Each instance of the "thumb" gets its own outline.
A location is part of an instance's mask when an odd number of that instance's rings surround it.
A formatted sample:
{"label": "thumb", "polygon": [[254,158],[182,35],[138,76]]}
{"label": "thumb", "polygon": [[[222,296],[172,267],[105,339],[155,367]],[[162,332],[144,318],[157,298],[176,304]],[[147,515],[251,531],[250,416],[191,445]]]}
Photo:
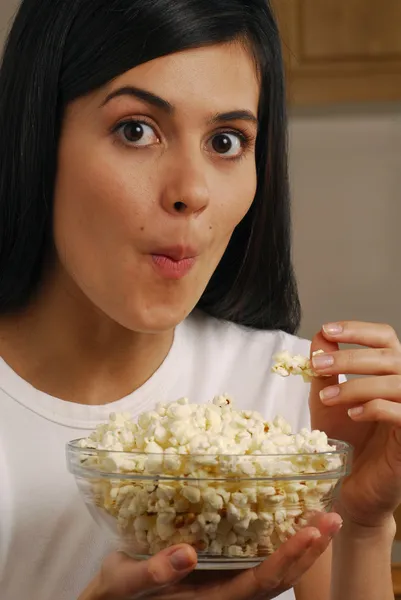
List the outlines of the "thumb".
{"label": "thumb", "polygon": [[[321,331],[313,337],[311,345],[310,356],[311,362],[313,358],[313,353],[322,350],[326,353],[336,352],[339,348],[338,344],[327,340]],[[311,396],[319,396],[319,392],[324,388],[330,385],[334,385],[338,383],[338,375],[328,377],[313,377],[311,384]]]}
{"label": "thumb", "polygon": [[147,560],[137,561],[120,552],[111,555],[104,561],[100,576],[100,586],[101,590],[100,597],[105,600],[112,600],[139,597],[144,593],[175,583],[189,574],[195,567],[197,563],[197,553],[190,545],[182,544],[164,550]]}
{"label": "thumb", "polygon": [[[311,362],[313,358],[313,354],[319,350],[323,350],[323,351],[328,353],[333,352],[337,352],[339,346],[335,342],[331,342],[326,339],[321,330],[313,337],[310,352],[310,356]],[[314,377],[312,381],[312,385],[314,390],[319,391],[329,385],[334,385],[338,382],[338,378],[336,374],[332,377]]]}

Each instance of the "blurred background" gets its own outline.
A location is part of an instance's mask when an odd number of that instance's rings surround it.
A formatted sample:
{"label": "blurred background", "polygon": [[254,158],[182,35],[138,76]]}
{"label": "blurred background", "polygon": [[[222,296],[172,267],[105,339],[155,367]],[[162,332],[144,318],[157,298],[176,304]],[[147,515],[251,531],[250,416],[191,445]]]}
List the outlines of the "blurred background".
{"label": "blurred background", "polygon": [[290,155],[294,234],[294,256],[304,314],[301,333],[310,338],[326,320],[354,319],[389,322],[401,335],[401,272],[399,266],[401,243],[399,229],[401,222],[401,0],[273,0],[281,29],[287,70],[288,97],[290,110]]}
{"label": "blurred background", "polygon": [[[401,336],[401,0],[272,0],[282,33],[287,73],[288,97],[290,113],[290,156],[294,235],[294,257],[303,308],[302,336],[311,337],[324,322],[340,319],[357,319],[391,323]],[[0,0],[0,48],[5,37],[9,22],[18,4],[18,0]],[[394,578],[396,590],[401,591],[401,550],[401,541],[394,545]]]}

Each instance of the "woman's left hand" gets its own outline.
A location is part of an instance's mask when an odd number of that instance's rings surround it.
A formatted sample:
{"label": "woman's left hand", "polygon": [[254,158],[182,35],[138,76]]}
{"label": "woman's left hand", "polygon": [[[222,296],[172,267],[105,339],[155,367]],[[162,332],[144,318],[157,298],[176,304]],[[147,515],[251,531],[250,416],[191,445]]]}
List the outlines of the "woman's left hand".
{"label": "woman's left hand", "polygon": [[[314,378],[311,385],[310,404],[312,427],[326,432],[329,437],[346,441],[354,447],[353,473],[344,481],[339,498],[339,511],[348,519],[357,524],[368,527],[385,525],[401,502],[401,345],[394,330],[388,325],[350,321],[344,321],[339,323],[326,325],[313,339],[311,352],[321,349],[326,352],[313,357],[313,367],[317,374],[331,376],[326,378]],[[338,379],[339,374],[367,375],[371,377],[354,378],[339,384]],[[339,343],[360,345],[365,348],[339,349]]]}

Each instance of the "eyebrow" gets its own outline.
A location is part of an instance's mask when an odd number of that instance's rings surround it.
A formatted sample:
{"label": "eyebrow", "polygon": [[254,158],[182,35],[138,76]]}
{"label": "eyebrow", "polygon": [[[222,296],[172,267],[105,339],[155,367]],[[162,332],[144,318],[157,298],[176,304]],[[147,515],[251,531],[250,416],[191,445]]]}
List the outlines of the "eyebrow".
{"label": "eyebrow", "polygon": [[[132,86],[125,86],[115,90],[109,94],[102,103],[101,106],[102,107],[109,103],[112,99],[124,96],[128,96],[136,98],[145,102],[161,110],[170,115],[174,113],[174,108],[172,104],[166,100],[146,90]],[[224,113],[219,113],[212,117],[209,122],[211,124],[226,123],[235,120],[243,120],[252,122],[258,125],[258,119],[250,110],[235,110]]]}
{"label": "eyebrow", "polygon": [[173,106],[167,101],[156,95],[146,90],[131,86],[124,86],[110,93],[102,103],[101,107],[105,106],[109,102],[113,99],[118,97],[125,96],[129,96],[137,98],[160,109],[169,114],[173,114],[174,110]]}
{"label": "eyebrow", "polygon": [[210,120],[210,124],[223,123],[236,120],[244,120],[252,122],[258,125],[258,120],[256,116],[252,112],[248,110],[236,110],[224,113],[219,113]]}

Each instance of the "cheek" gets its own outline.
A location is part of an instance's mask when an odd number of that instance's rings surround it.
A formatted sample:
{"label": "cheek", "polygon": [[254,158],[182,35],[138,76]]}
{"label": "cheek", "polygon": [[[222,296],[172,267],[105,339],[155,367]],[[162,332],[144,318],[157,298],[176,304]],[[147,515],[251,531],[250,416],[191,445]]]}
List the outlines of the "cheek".
{"label": "cheek", "polygon": [[120,165],[111,169],[110,160],[106,162],[99,157],[80,156],[69,151],[65,159],[61,153],[55,192],[54,227],[55,242],[68,246],[69,252],[80,254],[84,259],[110,252],[116,252],[138,232],[143,225],[145,217],[143,204],[137,199],[148,196],[150,190],[144,177],[140,177],[140,188],[138,188],[138,177],[134,186],[134,174]]}
{"label": "cheek", "polygon": [[231,235],[236,226],[241,222],[249,210],[253,202],[256,193],[257,183],[256,169],[254,165],[248,165],[235,176],[231,177],[219,188],[225,190],[224,194],[220,194],[221,200],[219,206],[220,210],[217,220],[217,224],[220,230],[225,232],[227,235]]}

